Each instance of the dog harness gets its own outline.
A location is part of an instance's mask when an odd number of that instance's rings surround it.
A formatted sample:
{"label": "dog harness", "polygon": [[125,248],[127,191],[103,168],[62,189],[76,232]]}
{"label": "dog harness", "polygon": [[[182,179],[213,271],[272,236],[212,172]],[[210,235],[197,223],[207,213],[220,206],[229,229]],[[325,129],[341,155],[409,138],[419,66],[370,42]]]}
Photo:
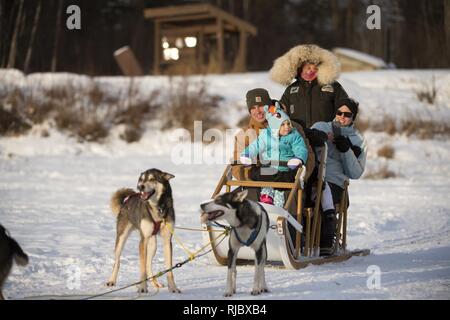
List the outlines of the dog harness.
{"label": "dog harness", "polygon": [[[156,235],[159,232],[161,224],[162,221],[155,221],[152,216],[151,214],[151,210],[147,202],[146,204],[147,212],[148,212],[150,219],[153,223],[154,225],[154,229],[152,233],[152,236]],[[136,193],[131,194],[124,198],[123,203],[123,205],[127,205],[125,204],[133,197],[138,195],[140,194],[136,192]],[[160,211],[162,210],[160,209],[159,209]]]}
{"label": "dog harness", "polygon": [[246,246],[249,246],[254,242],[258,235],[261,228],[263,218],[261,214],[261,219],[259,219],[257,227],[251,234],[248,240],[244,242],[239,236],[237,232],[235,227],[231,228],[234,233],[238,241],[242,244]]}

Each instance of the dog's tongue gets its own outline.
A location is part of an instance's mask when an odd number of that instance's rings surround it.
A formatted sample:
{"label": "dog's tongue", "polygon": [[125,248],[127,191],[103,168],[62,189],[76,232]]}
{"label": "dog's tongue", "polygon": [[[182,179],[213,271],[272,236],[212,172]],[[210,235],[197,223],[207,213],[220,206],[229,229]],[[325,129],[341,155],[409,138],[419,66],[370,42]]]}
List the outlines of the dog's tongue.
{"label": "dog's tongue", "polygon": [[150,197],[151,193],[149,192],[140,192],[140,195],[141,199],[146,200]]}
{"label": "dog's tongue", "polygon": [[204,211],[201,215],[201,222],[203,223],[207,223],[208,221],[212,221],[216,218],[224,214],[223,213],[223,212],[219,210],[217,211],[210,212],[208,213],[204,213]]}

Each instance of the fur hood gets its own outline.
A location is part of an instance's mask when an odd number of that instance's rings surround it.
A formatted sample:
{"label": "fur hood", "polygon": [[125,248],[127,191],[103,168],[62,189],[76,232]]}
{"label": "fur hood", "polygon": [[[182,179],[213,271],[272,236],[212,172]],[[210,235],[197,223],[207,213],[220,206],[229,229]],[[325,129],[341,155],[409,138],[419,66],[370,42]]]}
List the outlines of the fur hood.
{"label": "fur hood", "polygon": [[320,64],[318,68],[318,76],[317,80],[320,85],[331,84],[338,78],[340,71],[340,64],[336,56],[329,51],[312,44],[308,44],[306,45],[300,45],[292,48],[286,53],[274,61],[274,64],[270,71],[270,76],[272,80],[283,85],[289,85],[297,75],[297,70],[304,62],[309,61]]}

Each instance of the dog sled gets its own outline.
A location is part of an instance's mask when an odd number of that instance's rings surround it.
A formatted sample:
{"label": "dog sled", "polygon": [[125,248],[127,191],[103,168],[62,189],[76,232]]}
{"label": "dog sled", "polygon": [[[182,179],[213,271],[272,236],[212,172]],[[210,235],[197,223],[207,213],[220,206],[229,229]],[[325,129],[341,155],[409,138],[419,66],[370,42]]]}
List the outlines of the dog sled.
{"label": "dog sled", "polygon": [[[270,225],[266,240],[267,248],[267,264],[280,265],[290,269],[300,269],[312,264],[316,265],[325,263],[345,261],[353,256],[364,256],[370,253],[369,249],[357,250],[347,250],[347,231],[348,219],[347,208],[348,182],[346,182],[341,202],[335,206],[337,216],[336,231],[333,254],[329,256],[320,256],[321,216],[320,202],[325,175],[327,148],[326,143],[320,150],[317,184],[316,190],[318,190],[314,204],[306,206],[304,185],[305,167],[301,168],[297,171],[295,179],[293,183],[239,180],[235,180],[231,173],[232,166],[238,163],[228,164],[211,197],[216,197],[224,187],[226,192],[230,192],[235,188],[257,187],[256,188],[268,187],[285,189],[290,192],[283,208],[265,203],[260,203],[268,213]],[[217,227],[203,224],[203,229],[209,231],[203,233],[203,243],[211,243],[213,249],[210,255],[211,260],[221,265],[227,265],[228,243],[227,239],[220,242],[215,240],[218,234]],[[238,254],[238,264],[248,264],[253,263],[255,256],[254,251],[248,247],[242,247]],[[221,225],[227,225],[226,220],[219,220]],[[287,165],[280,161],[279,165]]]}

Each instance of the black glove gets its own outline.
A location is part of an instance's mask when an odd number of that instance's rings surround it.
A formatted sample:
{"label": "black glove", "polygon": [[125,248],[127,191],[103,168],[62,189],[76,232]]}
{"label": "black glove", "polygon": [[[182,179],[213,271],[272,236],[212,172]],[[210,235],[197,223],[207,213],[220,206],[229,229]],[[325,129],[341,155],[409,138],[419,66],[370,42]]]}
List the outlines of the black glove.
{"label": "black glove", "polygon": [[324,144],[328,139],[328,135],[324,132],[317,129],[304,128],[305,135],[309,142],[312,147],[320,147],[324,145]]}
{"label": "black glove", "polygon": [[343,153],[348,151],[352,145],[352,144],[349,138],[347,137],[341,136],[337,136],[339,137],[335,137],[334,142],[338,150]]}
{"label": "black glove", "polygon": [[357,146],[352,145],[350,148],[351,148],[356,157],[357,159],[361,153],[361,148]]}

